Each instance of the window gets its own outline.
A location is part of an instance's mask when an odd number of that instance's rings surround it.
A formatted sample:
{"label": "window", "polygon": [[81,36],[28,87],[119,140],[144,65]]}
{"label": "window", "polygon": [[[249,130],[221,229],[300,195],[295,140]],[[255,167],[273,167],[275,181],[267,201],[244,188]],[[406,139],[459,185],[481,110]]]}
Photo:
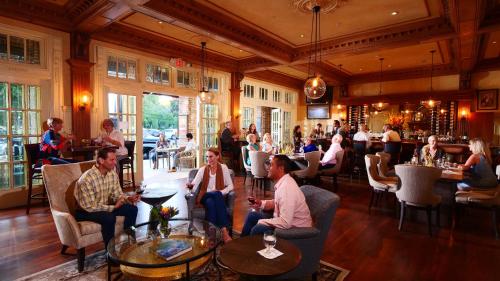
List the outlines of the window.
{"label": "window", "polygon": [[218,109],[217,105],[213,104],[201,104],[201,138],[202,155],[204,156],[207,150],[211,147],[217,147],[217,142],[218,122],[219,124],[218,115]]}
{"label": "window", "polygon": [[186,71],[178,70],[177,71],[177,85],[185,87],[194,87],[194,75],[191,73]]}
{"label": "window", "polygon": [[268,89],[263,88],[259,88],[259,98],[262,100],[268,100]]}
{"label": "window", "polygon": [[254,110],[253,108],[243,107],[243,116],[242,123],[243,121],[242,128],[249,128],[250,124],[254,123]]}
{"label": "window", "polygon": [[5,34],[0,34],[0,59],[9,59],[16,62],[22,63],[35,64],[39,65],[41,60],[40,57],[40,42],[35,40],[28,39],[16,36],[13,36]]}
{"label": "window", "polygon": [[108,93],[108,114],[110,119],[111,117],[116,128],[120,130],[124,136],[125,140],[135,140],[136,132],[136,96],[118,94],[114,93]]}
{"label": "window", "polygon": [[250,98],[254,98],[254,86],[248,85],[245,84],[244,87],[244,97]]}
{"label": "window", "polygon": [[285,103],[288,104],[293,104],[294,100],[293,102],[294,98],[294,94],[293,93],[285,92]]}
{"label": "window", "polygon": [[164,67],[159,65],[147,64],[146,67],[146,81],[149,82],[157,84],[169,85],[170,83],[170,68],[168,67]]}
{"label": "window", "polygon": [[218,92],[219,87],[218,86],[218,79],[213,77],[208,77],[208,81],[207,86],[208,84],[208,90],[211,91]]}
{"label": "window", "polygon": [[275,90],[273,90],[273,101],[276,102],[280,102],[281,100],[281,93],[279,91]]}
{"label": "window", "polygon": [[125,79],[136,80],[136,62],[132,60],[128,60],[124,58],[112,56],[108,56],[108,64],[107,73],[109,77],[116,77],[120,79]]}
{"label": "window", "polygon": [[5,190],[25,186],[28,172],[26,164],[26,158],[24,154],[24,144],[33,143],[38,143],[41,137],[40,102],[40,88],[37,86],[4,82],[0,82],[0,185],[0,190]]}

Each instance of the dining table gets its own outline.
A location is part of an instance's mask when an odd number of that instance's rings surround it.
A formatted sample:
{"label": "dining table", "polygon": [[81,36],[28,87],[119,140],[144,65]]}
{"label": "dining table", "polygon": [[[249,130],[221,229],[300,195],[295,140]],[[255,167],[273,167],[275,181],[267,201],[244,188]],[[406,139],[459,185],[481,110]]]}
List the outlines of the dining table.
{"label": "dining table", "polygon": [[[167,159],[168,168],[170,171],[171,167],[171,157],[172,157],[181,149],[178,147],[165,147],[161,148],[156,148],[155,151],[157,162],[159,158],[159,154],[165,154]],[[174,164],[175,166],[175,163]]]}

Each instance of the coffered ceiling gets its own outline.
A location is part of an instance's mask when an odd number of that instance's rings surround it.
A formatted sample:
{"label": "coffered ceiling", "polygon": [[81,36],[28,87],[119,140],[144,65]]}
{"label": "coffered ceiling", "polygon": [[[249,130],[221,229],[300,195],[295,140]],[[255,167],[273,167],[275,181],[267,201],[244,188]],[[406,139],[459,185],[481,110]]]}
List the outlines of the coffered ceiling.
{"label": "coffered ceiling", "polygon": [[[168,57],[181,57],[195,64],[199,61],[200,41],[207,41],[209,67],[230,72],[240,72],[251,77],[263,77],[286,78],[287,83],[298,85],[307,77],[312,14],[298,11],[292,4],[295,0],[128,0],[2,0],[0,4],[0,16],[13,18],[69,32],[85,33],[95,39]],[[342,0],[339,8],[329,13],[321,15],[321,43],[323,63],[317,65],[316,71],[321,73],[329,84],[340,84],[378,79],[379,57],[385,57],[384,68],[387,72],[386,79],[421,77],[427,75],[430,67],[430,49],[436,50],[435,63],[439,74],[464,73],[482,69],[500,68],[499,48],[500,44],[500,0]]]}

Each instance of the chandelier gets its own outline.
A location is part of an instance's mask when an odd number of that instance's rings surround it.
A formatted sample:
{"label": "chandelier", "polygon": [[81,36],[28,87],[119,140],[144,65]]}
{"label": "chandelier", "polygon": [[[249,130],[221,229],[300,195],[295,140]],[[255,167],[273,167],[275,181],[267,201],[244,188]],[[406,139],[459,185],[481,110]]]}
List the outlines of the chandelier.
{"label": "chandelier", "polygon": [[[321,47],[319,46],[320,36],[320,7],[321,6],[317,5],[312,8],[313,14],[311,36],[311,47],[308,66],[308,78],[304,85],[304,91],[306,96],[311,99],[319,99],[325,94],[326,90],[326,84],[317,72],[312,75],[311,69],[312,64],[316,65],[318,62],[317,58],[318,56],[318,49],[319,51],[319,62],[321,62]],[[314,36],[314,45],[313,42],[313,34]]]}
{"label": "chandelier", "polygon": [[201,102],[204,103],[211,103],[214,99],[214,94],[208,90],[208,88],[206,85],[205,69],[206,53],[206,42],[201,42],[201,70],[200,77],[201,75],[200,84],[200,90],[198,96]]}
{"label": "chandelier", "polygon": [[421,103],[424,107],[428,109],[432,109],[436,106],[440,104],[440,101],[436,101],[432,99],[433,87],[433,65],[435,49],[430,51],[431,55],[431,63],[430,82],[430,96],[429,100],[423,101],[421,101]]}
{"label": "chandelier", "polygon": [[[390,104],[380,101],[378,103],[374,103],[371,105],[373,109],[374,109],[377,111],[382,111],[386,109],[389,105]],[[383,62],[384,58],[379,58],[380,62],[380,73],[379,92],[379,98],[382,94],[382,80]]]}

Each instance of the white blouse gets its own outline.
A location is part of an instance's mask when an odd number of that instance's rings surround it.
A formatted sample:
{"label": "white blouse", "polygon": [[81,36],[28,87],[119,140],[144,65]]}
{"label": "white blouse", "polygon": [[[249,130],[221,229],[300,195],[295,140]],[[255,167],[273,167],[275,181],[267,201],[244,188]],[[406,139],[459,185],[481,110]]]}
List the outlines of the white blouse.
{"label": "white blouse", "polygon": [[[220,192],[224,195],[225,195],[234,189],[233,184],[228,167],[224,164],[220,164],[222,165],[222,170],[224,178],[224,182],[225,188]],[[204,173],[207,166],[203,166],[205,167],[200,168],[197,173],[192,183],[196,190],[201,186],[201,181],[202,183]],[[215,184],[216,184],[216,174],[211,174],[213,173],[209,172],[210,177],[209,182],[207,188],[207,192],[217,191]]]}

